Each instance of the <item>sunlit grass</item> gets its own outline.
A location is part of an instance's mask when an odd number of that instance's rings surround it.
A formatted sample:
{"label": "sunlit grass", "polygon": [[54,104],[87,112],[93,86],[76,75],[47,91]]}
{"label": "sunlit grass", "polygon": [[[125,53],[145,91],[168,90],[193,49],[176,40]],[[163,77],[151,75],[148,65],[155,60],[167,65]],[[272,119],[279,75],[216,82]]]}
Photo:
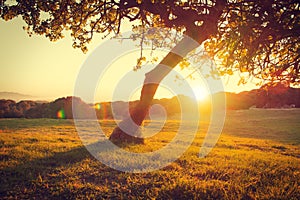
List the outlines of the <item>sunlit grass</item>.
{"label": "sunlit grass", "polygon": [[[23,119],[0,120],[0,174],[1,178],[0,197],[24,199],[32,198],[43,199],[91,199],[95,198],[136,199],[273,199],[300,199],[300,154],[299,121],[300,110],[295,111],[264,111],[235,111],[229,112],[224,130],[216,146],[206,158],[199,158],[198,154],[208,125],[207,121],[200,122],[200,128],[194,141],[187,151],[176,161],[164,168],[153,172],[136,174],[120,172],[109,168],[91,156],[82,144],[71,120]],[[179,125],[180,121],[170,120],[159,134],[146,140],[146,145],[125,146],[126,150],[137,152],[147,152],[157,150],[170,142],[175,135]],[[109,133],[114,129],[115,121],[99,121],[105,133]]]}

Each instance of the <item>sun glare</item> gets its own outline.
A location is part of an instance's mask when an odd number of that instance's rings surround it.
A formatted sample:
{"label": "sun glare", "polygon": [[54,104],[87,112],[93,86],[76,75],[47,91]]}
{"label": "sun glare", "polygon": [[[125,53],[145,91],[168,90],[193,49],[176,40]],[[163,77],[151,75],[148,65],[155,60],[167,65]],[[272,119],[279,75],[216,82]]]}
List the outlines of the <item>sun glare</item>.
{"label": "sun glare", "polygon": [[208,95],[208,93],[206,89],[201,85],[197,85],[193,87],[193,91],[197,100],[199,101],[203,101]]}

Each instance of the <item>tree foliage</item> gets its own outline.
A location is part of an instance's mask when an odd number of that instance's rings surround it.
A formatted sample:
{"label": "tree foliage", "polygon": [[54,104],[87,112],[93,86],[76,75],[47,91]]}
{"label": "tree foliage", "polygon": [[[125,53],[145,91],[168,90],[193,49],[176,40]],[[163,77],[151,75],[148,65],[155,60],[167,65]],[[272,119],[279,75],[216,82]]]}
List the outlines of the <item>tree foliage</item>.
{"label": "tree foliage", "polygon": [[[92,39],[95,33],[101,33],[105,36],[119,34],[121,29],[121,25],[128,22],[132,24],[133,29],[137,32],[142,28],[161,27],[183,33],[201,42],[204,37],[204,47],[207,53],[216,63],[220,74],[231,74],[236,71],[247,72],[255,77],[275,82],[280,81],[297,85],[300,81],[300,36],[300,4],[298,0],[193,0],[189,1],[181,0],[121,0],[117,1],[111,0],[52,0],[48,1],[36,0],[23,0],[11,1],[3,0],[1,7],[1,18],[7,21],[19,16],[28,24],[24,29],[30,34],[36,34],[43,35],[53,41],[63,38],[64,34],[70,33],[74,41],[73,48],[79,48],[86,53],[87,45]],[[159,37],[148,37],[154,47],[164,42],[157,42]],[[165,37],[161,37],[160,41],[164,41]]]}

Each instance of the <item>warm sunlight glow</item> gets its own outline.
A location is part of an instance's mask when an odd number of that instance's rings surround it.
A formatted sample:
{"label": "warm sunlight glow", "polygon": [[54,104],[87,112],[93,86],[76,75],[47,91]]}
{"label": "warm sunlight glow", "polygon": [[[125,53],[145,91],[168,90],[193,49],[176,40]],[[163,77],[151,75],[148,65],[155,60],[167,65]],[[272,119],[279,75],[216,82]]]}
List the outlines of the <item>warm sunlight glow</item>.
{"label": "warm sunlight glow", "polygon": [[[30,99],[51,101],[59,97],[66,96],[72,96],[74,87],[73,83],[75,82],[82,63],[87,59],[87,55],[78,50],[74,50],[71,45],[72,39],[68,36],[64,39],[52,44],[48,39],[35,36],[29,37],[21,28],[24,24],[19,18],[9,22],[0,22],[0,28],[1,36],[0,41],[1,45],[0,50],[2,56],[0,60],[1,71],[0,76],[0,92],[15,92],[31,96]],[[138,47],[136,52],[130,52],[126,55],[122,55],[114,60],[104,76],[99,78],[100,89],[95,92],[95,102],[111,101],[113,94],[118,82],[130,71],[132,70],[140,53]],[[238,85],[240,76],[236,74],[227,79],[222,78],[225,84],[225,91],[234,92],[239,92],[259,88],[256,84],[251,81],[244,85]],[[151,70],[151,67],[146,66],[136,72],[137,78],[133,81],[142,85],[145,73]],[[95,48],[101,44],[100,39],[95,39],[95,42],[91,44],[88,54],[91,54]],[[167,81],[171,85],[180,88],[179,81],[174,82],[174,76],[170,75]],[[197,95],[197,99],[203,99],[204,95],[201,88],[195,86],[195,90]],[[119,100],[126,100],[128,95],[127,92],[117,91]],[[192,71],[185,73],[179,67],[178,72],[185,77]],[[156,50],[155,54],[160,57],[160,52]],[[164,98],[165,96],[156,95],[156,98]],[[126,82],[127,87],[132,87],[130,83]],[[151,55],[145,51],[143,56]],[[17,54],[18,59],[14,59]],[[44,62],[50,60],[52,62]],[[5,96],[1,98],[9,98]],[[198,80],[200,78],[194,77]]]}
{"label": "warm sunlight glow", "polygon": [[208,96],[208,91],[203,87],[205,86],[199,85],[195,86],[194,85],[193,89],[195,96],[197,100],[202,101]]}
{"label": "warm sunlight glow", "polygon": [[[174,96],[178,95],[173,92],[168,88],[162,85],[161,84],[158,88],[154,97],[154,99],[168,98],[172,98]],[[140,98],[141,90],[143,88],[140,88],[136,90],[130,95],[130,101],[132,101],[136,100]]]}

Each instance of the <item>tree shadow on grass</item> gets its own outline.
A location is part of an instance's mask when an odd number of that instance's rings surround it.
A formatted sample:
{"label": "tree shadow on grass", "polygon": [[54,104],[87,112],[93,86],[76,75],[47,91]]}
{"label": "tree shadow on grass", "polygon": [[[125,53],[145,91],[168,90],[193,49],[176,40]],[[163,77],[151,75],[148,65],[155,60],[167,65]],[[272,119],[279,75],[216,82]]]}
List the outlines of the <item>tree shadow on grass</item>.
{"label": "tree shadow on grass", "polygon": [[[108,167],[107,167],[94,158],[88,151],[84,145],[65,152],[58,152],[51,156],[37,159],[30,161],[26,161],[13,167],[9,167],[1,169],[0,174],[0,198],[19,198],[23,199],[29,197],[45,198],[48,197],[55,197],[54,193],[46,190],[49,184],[53,187],[62,182],[68,183],[66,179],[70,178],[63,174],[69,169],[73,167],[76,169],[84,160],[88,160],[94,166],[96,170],[101,170],[101,173],[107,174],[105,178],[119,172]],[[70,175],[74,175],[74,178],[83,178],[77,171],[72,171]],[[89,177],[88,171],[84,176]],[[47,182],[47,183],[42,186],[43,182]],[[56,193],[57,196],[62,194]],[[101,145],[98,141],[97,145]],[[4,160],[8,158],[0,158]],[[70,197],[68,194],[66,197]]]}

